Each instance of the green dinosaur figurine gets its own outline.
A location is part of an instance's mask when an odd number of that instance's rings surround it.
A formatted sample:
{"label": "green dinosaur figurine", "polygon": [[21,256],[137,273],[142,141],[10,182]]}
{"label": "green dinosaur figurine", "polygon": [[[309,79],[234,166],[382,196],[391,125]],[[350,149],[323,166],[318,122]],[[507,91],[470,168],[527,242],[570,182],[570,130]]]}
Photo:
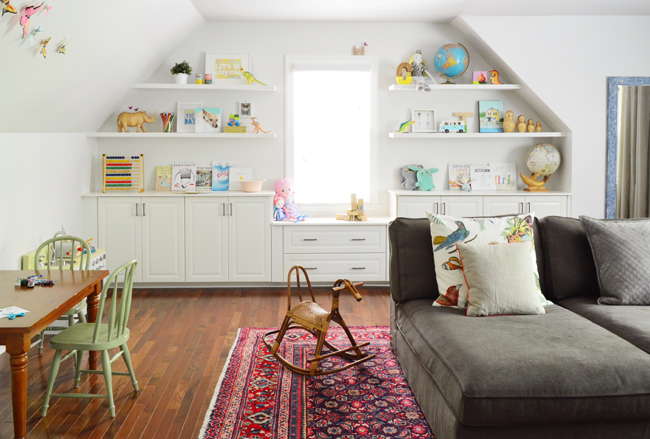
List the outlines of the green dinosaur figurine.
{"label": "green dinosaur figurine", "polygon": [[409,120],[403,123],[401,123],[399,129],[395,131],[399,133],[408,132],[407,130],[409,126],[414,124],[414,120],[413,122],[410,118]]}

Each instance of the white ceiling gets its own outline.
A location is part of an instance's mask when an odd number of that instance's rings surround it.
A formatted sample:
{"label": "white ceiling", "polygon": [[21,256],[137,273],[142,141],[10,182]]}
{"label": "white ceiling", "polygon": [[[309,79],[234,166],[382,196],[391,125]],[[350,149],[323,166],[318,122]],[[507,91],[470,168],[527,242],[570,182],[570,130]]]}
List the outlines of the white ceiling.
{"label": "white ceiling", "polygon": [[227,0],[191,0],[204,19],[209,22],[248,21],[333,21],[386,22],[448,22],[459,15],[496,16],[603,15],[650,15],[650,1],[646,0],[505,0],[494,1],[484,0],[321,0],[249,0],[241,4]]}

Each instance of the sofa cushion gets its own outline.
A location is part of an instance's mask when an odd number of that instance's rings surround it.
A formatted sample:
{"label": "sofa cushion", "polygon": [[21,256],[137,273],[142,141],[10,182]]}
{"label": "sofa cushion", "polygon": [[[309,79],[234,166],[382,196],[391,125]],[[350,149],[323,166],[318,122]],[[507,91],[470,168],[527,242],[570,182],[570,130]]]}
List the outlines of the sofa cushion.
{"label": "sofa cushion", "polygon": [[599,289],[596,269],[588,239],[579,219],[551,216],[540,219],[538,225],[539,232],[536,236],[536,242],[543,245],[544,280],[543,291],[545,296],[552,301],[560,300],[570,297],[588,295],[599,295]]}
{"label": "sofa cushion", "polygon": [[650,305],[650,238],[650,219],[646,218],[617,220],[602,220],[581,216],[580,219],[587,234],[597,270],[601,296],[598,302],[602,304],[619,305]]}
{"label": "sofa cushion", "polygon": [[566,299],[559,302],[560,305],[599,325],[643,350],[650,353],[650,307],[646,306],[602,306],[597,303],[598,296],[581,296]]}
{"label": "sofa cushion", "polygon": [[603,328],[557,305],[547,306],[545,316],[505,316],[497,318],[466,319],[460,309],[430,306],[428,299],[398,304],[395,308],[395,324],[439,388],[458,421],[467,426],[498,426],[542,423],[630,421],[650,419],[650,355]]}

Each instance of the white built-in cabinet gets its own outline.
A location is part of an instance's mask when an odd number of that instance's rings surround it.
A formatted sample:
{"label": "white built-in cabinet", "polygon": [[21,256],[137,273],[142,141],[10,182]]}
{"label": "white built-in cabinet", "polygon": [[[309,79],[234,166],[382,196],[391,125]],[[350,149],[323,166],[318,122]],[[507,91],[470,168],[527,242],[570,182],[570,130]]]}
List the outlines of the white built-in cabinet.
{"label": "white built-in cabinet", "polygon": [[492,216],[516,213],[527,213],[534,212],[537,217],[554,216],[567,216],[568,209],[567,202],[567,197],[562,195],[551,195],[543,196],[531,195],[529,196],[492,196],[484,198],[484,207],[483,212],[485,216]]}

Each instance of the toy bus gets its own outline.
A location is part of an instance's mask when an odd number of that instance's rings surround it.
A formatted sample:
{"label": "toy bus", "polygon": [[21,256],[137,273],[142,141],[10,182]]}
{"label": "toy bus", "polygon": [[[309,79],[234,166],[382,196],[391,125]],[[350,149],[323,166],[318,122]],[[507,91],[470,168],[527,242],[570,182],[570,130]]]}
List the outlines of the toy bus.
{"label": "toy bus", "polygon": [[440,125],[440,131],[445,133],[454,132],[462,133],[466,132],[466,125],[461,121],[442,121]]}

